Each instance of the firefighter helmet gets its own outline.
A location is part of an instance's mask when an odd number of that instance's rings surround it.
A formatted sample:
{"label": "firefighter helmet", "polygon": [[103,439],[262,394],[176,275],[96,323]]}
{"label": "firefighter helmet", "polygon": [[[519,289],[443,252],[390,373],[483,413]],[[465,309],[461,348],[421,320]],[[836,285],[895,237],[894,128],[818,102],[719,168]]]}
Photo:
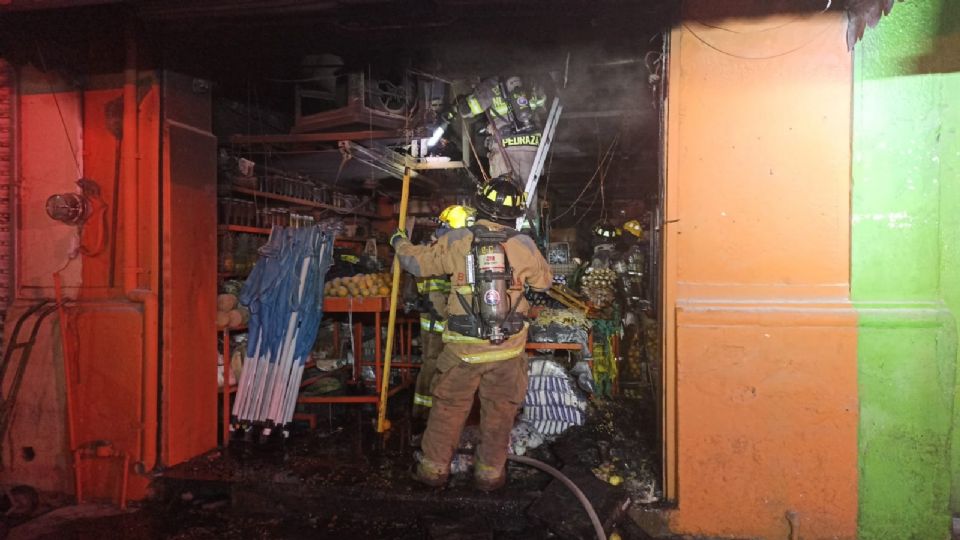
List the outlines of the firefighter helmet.
{"label": "firefighter helmet", "polygon": [[593,232],[596,237],[601,240],[613,240],[620,236],[621,232],[620,229],[612,225],[609,221],[601,220],[596,223],[593,228]]}
{"label": "firefighter helmet", "polygon": [[492,179],[487,183],[481,186],[476,197],[476,206],[480,212],[496,220],[505,219],[514,219],[521,216],[525,210],[526,198],[525,193],[512,182],[509,176],[504,175]]}
{"label": "firefighter helmet", "polygon": [[476,210],[472,207],[461,205],[452,205],[444,209],[439,216],[439,221],[444,224],[449,228],[454,229],[472,226],[475,222]]}
{"label": "firefighter helmet", "polygon": [[623,230],[633,235],[639,239],[642,239],[643,235],[643,230],[641,225],[638,220],[630,220],[622,225]]}

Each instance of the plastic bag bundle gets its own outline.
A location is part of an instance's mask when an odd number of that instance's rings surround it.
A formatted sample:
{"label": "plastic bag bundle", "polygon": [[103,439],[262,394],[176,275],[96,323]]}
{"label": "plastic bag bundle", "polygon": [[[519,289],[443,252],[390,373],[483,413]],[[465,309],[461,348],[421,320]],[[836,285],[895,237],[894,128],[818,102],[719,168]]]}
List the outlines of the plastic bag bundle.
{"label": "plastic bag bundle", "polygon": [[583,425],[586,419],[587,401],[576,388],[576,383],[561,365],[551,359],[535,359],[530,361],[528,387],[523,406],[522,420],[528,423],[543,435],[552,437],[560,434],[572,426]]}

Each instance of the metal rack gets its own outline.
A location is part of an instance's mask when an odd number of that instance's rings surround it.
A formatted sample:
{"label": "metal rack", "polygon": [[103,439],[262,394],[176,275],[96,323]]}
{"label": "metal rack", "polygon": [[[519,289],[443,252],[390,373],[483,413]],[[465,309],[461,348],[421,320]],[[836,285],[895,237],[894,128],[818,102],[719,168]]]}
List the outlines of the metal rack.
{"label": "metal rack", "polygon": [[[365,298],[326,298],[324,302],[324,315],[335,314],[348,314],[372,317],[374,332],[374,359],[364,359],[362,343],[363,322],[355,322],[351,329],[354,337],[352,381],[362,380],[362,367],[373,367],[375,376],[375,388],[380,389],[384,377],[389,378],[390,374],[384,372],[382,328],[383,328],[383,314],[389,312],[389,297],[369,297]],[[412,333],[415,319],[409,318],[402,321],[398,338],[400,342],[400,363],[393,363],[392,367],[400,370],[402,380],[400,384],[389,389],[389,397],[412,385],[415,379],[411,375],[412,369],[418,369],[420,365],[412,362]],[[341,396],[298,396],[297,404],[371,404],[379,406],[381,398],[379,392],[372,394]],[[311,426],[315,425],[315,415],[311,413],[296,413],[293,418],[308,421]],[[302,381],[301,387],[312,384],[323,377],[312,377]],[[334,342],[339,344],[339,325],[334,325]]]}

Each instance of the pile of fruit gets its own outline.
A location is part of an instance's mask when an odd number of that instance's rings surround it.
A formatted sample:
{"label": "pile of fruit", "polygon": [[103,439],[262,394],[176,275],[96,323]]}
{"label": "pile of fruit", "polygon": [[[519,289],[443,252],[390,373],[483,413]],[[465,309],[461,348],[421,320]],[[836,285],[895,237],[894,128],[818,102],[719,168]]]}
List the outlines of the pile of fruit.
{"label": "pile of fruit", "polygon": [[246,307],[239,305],[238,299],[235,293],[226,293],[218,295],[217,302],[218,311],[216,320],[218,328],[239,328],[248,323],[250,315],[249,311]]}
{"label": "pile of fruit", "polygon": [[325,297],[352,297],[356,298],[367,297],[382,297],[390,295],[392,276],[388,273],[378,273],[376,274],[360,274],[349,277],[336,278],[327,282],[324,288]]}
{"label": "pile of fruit", "polygon": [[592,304],[600,309],[608,306],[614,301],[614,290],[617,280],[617,274],[611,269],[588,268],[582,279],[582,291],[589,299]]}

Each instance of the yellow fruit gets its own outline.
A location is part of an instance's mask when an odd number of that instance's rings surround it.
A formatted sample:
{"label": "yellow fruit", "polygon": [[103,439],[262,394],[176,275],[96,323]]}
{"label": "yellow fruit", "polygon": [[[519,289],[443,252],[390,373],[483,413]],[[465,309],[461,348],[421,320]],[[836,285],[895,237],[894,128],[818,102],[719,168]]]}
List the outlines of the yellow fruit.
{"label": "yellow fruit", "polygon": [[332,287],[335,288],[339,288],[341,284],[341,278],[336,278],[332,280]]}
{"label": "yellow fruit", "polygon": [[381,286],[378,291],[378,295],[381,296],[388,296],[390,295],[390,291],[387,287]]}
{"label": "yellow fruit", "polygon": [[345,297],[348,296],[349,292],[347,288],[342,286],[339,286],[337,290],[337,295],[341,297]]}

